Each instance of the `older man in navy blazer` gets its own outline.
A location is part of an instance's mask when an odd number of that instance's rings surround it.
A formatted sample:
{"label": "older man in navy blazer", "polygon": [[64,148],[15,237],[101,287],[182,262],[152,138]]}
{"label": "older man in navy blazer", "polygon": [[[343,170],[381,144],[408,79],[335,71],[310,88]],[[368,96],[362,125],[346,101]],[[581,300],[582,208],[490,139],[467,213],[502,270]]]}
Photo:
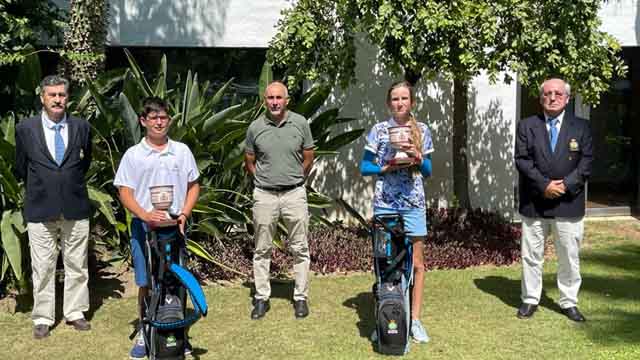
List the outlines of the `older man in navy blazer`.
{"label": "older man in navy blazer", "polygon": [[545,81],[540,88],[540,102],[545,113],[524,119],[518,123],[516,137],[515,160],[519,175],[520,213],[522,217],[522,232],[521,245],[523,266],[521,288],[522,304],[517,313],[518,318],[530,318],[536,310],[542,291],[542,267],[544,259],[544,241],[549,232],[553,232],[558,260],[557,285],[560,293],[559,305],[565,315],[571,320],[581,322],[586,320],[577,308],[578,294],[581,283],[579,249],[584,233],[583,219],[585,212],[585,184],[591,172],[592,156],[592,139],[589,125],[585,120],[568,114],[565,110],[570,98],[570,85],[560,79],[552,78]]}
{"label": "older man in navy blazer", "polygon": [[64,284],[63,314],[67,323],[77,330],[90,330],[90,324],[85,320],[83,312],[89,310],[88,275],[88,266],[87,262],[90,207],[85,177],[91,161],[91,135],[89,122],[66,113],[69,83],[66,79],[53,75],[44,78],[40,85],[43,112],[22,121],[16,126],[16,175],[24,180],[26,188],[24,211],[30,243],[34,304],[32,312],[33,335],[37,340],[48,336],[50,327],[55,323],[55,274],[58,249],[62,250],[65,275]]}

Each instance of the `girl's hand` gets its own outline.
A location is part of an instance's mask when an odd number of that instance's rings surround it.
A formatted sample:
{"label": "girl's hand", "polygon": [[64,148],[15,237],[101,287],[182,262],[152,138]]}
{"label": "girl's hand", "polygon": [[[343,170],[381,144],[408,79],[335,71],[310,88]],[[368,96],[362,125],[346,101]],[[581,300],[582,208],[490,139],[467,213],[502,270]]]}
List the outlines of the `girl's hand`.
{"label": "girl's hand", "polygon": [[408,163],[404,164],[400,164],[392,165],[388,164],[383,166],[381,169],[381,174],[387,173],[388,172],[392,172],[396,171],[410,167],[415,164],[411,163]]}
{"label": "girl's hand", "polygon": [[416,146],[413,144],[409,144],[404,146],[403,145],[402,151],[406,153],[409,157],[413,158],[413,163],[410,165],[421,165],[422,163],[422,156],[421,152],[417,150]]}

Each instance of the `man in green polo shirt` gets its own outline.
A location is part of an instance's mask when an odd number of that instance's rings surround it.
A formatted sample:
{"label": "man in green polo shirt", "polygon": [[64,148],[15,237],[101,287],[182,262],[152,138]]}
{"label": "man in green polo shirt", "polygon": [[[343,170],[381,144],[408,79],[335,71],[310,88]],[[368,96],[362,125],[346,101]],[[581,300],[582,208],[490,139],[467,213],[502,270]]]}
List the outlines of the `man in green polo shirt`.
{"label": "man in green polo shirt", "polygon": [[267,86],[264,96],[267,112],[249,125],[246,138],[245,159],[246,169],[253,178],[255,188],[253,194],[254,201],[253,216],[256,246],[253,259],[253,269],[256,292],[251,318],[255,320],[262,318],[269,309],[269,299],[271,292],[269,279],[272,244],[272,240],[277,230],[278,221],[281,216],[289,232],[287,241],[294,258],[295,285],[293,298],[295,318],[305,318],[308,314],[308,279],[310,260],[307,237],[309,216],[304,182],[312,167],[314,155],[313,148],[314,144],[309,124],[304,117],[287,109],[288,100],[288,90],[282,82],[274,81]]}

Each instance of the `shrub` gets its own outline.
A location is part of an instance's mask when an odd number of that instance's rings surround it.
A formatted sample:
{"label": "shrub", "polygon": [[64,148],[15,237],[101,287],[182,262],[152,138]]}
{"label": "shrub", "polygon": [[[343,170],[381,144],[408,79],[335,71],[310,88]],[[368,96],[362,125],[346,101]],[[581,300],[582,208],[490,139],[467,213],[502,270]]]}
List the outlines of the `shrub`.
{"label": "shrub", "polygon": [[[428,209],[429,229],[425,250],[426,269],[457,269],[486,264],[499,265],[508,265],[518,260],[520,255],[519,243],[520,231],[518,227],[509,223],[497,213],[479,210],[445,209]],[[323,274],[362,271],[367,272],[372,270],[371,241],[368,234],[368,230],[360,226],[346,226],[341,224],[313,226],[310,230],[309,241],[312,272]],[[246,233],[237,233],[220,241],[210,242],[200,242],[215,259],[236,271],[232,271],[195,257],[194,270],[198,276],[212,280],[228,280],[238,277],[238,272],[245,274],[248,278],[252,277],[252,260],[254,245],[253,238]],[[284,252],[275,247],[272,256],[271,270],[272,276],[285,275],[291,271],[293,264],[293,258],[285,248]]]}
{"label": "shrub", "polygon": [[519,240],[521,231],[517,226],[508,222],[498,213],[477,209],[469,210],[457,208],[428,208],[427,213],[427,218],[429,222],[429,230],[425,248],[425,260],[427,269],[459,269],[486,264],[501,265],[508,265],[518,260],[520,256]]}
{"label": "shrub", "polygon": [[[371,268],[370,240],[365,228],[353,226],[349,227],[337,224],[333,226],[322,225],[310,227],[309,242],[311,265],[311,271],[322,274],[358,271],[366,271]],[[243,273],[248,277],[252,277],[252,259],[254,248],[254,242],[253,237],[246,233],[239,233],[216,242],[200,242],[203,246],[217,261],[236,271],[229,270],[198,258],[194,256],[193,270],[199,277],[214,280],[230,280],[239,276],[238,272]],[[275,247],[272,254],[271,271],[272,276],[280,276],[288,274],[293,268],[293,258],[287,249],[281,250]]]}

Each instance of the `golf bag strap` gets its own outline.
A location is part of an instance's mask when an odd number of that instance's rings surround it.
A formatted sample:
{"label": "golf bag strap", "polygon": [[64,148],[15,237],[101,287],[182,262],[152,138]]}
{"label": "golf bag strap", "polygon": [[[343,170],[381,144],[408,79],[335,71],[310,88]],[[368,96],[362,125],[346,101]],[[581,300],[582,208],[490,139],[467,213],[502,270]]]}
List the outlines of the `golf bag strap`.
{"label": "golf bag strap", "polygon": [[402,249],[394,259],[389,263],[388,267],[388,271],[386,271],[382,274],[382,278],[385,279],[391,274],[399,262],[402,261],[407,251],[406,249]]}
{"label": "golf bag strap", "polygon": [[208,307],[204,293],[201,287],[195,277],[186,269],[178,264],[174,263],[170,267],[170,269],[184,286],[187,290],[194,307],[198,311],[204,316],[206,316],[208,311]]}
{"label": "golf bag strap", "polygon": [[202,316],[206,316],[208,311],[208,306],[202,289],[196,279],[188,270],[177,264],[173,263],[169,269],[179,280],[186,288],[194,308],[194,312],[188,317],[182,320],[173,322],[160,322],[153,320],[150,321],[151,326],[166,330],[187,327],[194,323]]}

